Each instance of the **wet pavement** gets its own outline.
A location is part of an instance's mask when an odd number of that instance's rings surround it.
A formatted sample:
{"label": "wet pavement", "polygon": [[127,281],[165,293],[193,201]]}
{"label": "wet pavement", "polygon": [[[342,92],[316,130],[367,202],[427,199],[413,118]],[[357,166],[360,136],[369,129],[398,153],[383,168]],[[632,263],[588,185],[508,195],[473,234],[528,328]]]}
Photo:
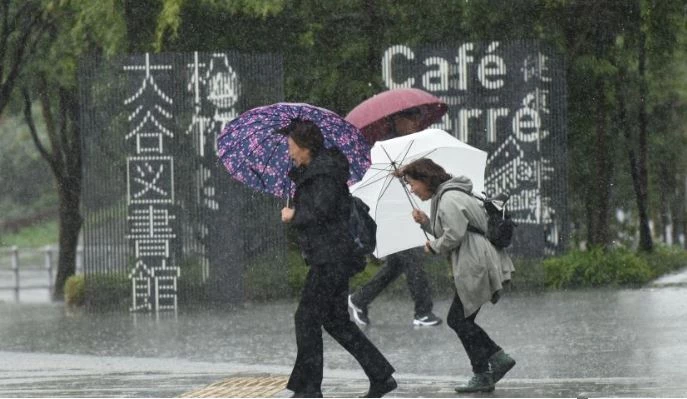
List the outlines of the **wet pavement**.
{"label": "wet pavement", "polygon": [[[133,315],[125,313],[94,314],[66,309],[60,305],[29,303],[0,303],[0,397],[156,397],[203,396],[203,392],[216,392],[210,396],[239,396],[236,380],[253,387],[257,396],[289,397],[290,390],[274,391],[274,382],[287,377],[295,359],[295,342],[292,319],[296,301],[246,305],[232,309],[161,315]],[[507,294],[497,306],[486,305],[476,320],[518,363],[492,393],[471,395],[478,397],[687,397],[687,270],[640,289],[607,289]],[[471,374],[467,358],[454,333],[446,326],[417,328],[412,326],[412,303],[409,298],[380,297],[369,310],[373,324],[364,331],[396,367],[399,386],[389,397],[453,397],[453,386],[466,380]],[[324,396],[355,397],[367,390],[367,380],[353,358],[325,334],[325,378],[323,384]],[[435,299],[435,312],[443,318],[449,309],[450,297]]]}

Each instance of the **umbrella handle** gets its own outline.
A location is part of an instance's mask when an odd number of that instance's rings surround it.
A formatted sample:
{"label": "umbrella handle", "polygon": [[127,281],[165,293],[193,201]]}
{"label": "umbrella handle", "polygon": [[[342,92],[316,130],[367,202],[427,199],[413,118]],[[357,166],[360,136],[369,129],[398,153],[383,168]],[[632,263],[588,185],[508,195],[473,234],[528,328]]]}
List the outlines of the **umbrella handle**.
{"label": "umbrella handle", "polygon": [[289,208],[290,206],[290,195],[287,195],[286,203],[286,207]]}

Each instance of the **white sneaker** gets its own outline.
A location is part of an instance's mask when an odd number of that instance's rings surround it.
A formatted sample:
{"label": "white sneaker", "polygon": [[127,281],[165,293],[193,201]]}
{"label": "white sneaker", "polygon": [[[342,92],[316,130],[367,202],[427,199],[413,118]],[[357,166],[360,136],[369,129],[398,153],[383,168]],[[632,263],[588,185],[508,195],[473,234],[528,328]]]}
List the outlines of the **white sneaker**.
{"label": "white sneaker", "polygon": [[416,316],[413,321],[414,326],[433,326],[441,324],[442,320],[438,317],[433,314],[434,313],[429,313],[429,314],[422,316],[421,317],[416,315]]}
{"label": "white sneaker", "polygon": [[352,295],[348,295],[348,305],[349,309],[351,309],[355,322],[363,326],[369,325],[369,319],[367,313],[367,309],[362,309],[355,305],[352,300]]}

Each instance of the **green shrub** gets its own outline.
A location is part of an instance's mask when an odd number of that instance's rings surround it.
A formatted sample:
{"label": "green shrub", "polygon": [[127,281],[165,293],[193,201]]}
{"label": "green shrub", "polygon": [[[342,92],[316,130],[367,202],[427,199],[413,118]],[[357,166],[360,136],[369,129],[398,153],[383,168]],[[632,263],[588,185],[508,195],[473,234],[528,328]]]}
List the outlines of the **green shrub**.
{"label": "green shrub", "polygon": [[642,256],[650,266],[654,272],[656,277],[687,267],[687,251],[677,246],[656,245],[653,252],[646,254],[642,254]]}
{"label": "green shrub", "polygon": [[538,258],[513,258],[513,260],[515,271],[512,275],[512,279],[510,288],[516,291],[537,290],[545,289],[547,285],[546,276],[546,272],[542,264],[542,259]]}
{"label": "green shrub", "polygon": [[85,281],[85,305],[89,308],[101,310],[102,309],[109,309],[122,308],[127,309],[132,305],[131,292],[131,281],[126,273],[113,273],[88,275]]}
{"label": "green shrub", "polygon": [[58,223],[56,219],[20,229],[17,233],[6,233],[0,232],[0,246],[36,247],[39,247],[47,245],[52,245],[58,241]]}
{"label": "green shrub", "polygon": [[85,280],[83,274],[70,276],[66,281],[64,287],[64,297],[66,305],[71,306],[80,306],[84,305],[85,301]]}
{"label": "green shrub", "polygon": [[287,252],[287,257],[288,273],[287,278],[290,291],[292,295],[299,295],[305,280],[308,269],[300,254],[300,251],[295,248],[290,247]]}
{"label": "green shrub", "polygon": [[251,300],[261,301],[285,298],[292,296],[292,292],[289,279],[289,273],[291,269],[291,265],[287,254],[287,264],[283,265],[283,256],[277,252],[272,252],[248,261],[245,265],[243,276],[243,285],[244,295],[246,299]]}
{"label": "green shrub", "polygon": [[642,257],[626,249],[605,250],[600,248],[593,248],[588,251],[573,250],[562,256],[546,259],[542,263],[545,274],[545,279],[547,287],[556,288],[594,287],[609,285],[640,285],[646,283],[656,276],[655,272],[651,269],[647,261]]}

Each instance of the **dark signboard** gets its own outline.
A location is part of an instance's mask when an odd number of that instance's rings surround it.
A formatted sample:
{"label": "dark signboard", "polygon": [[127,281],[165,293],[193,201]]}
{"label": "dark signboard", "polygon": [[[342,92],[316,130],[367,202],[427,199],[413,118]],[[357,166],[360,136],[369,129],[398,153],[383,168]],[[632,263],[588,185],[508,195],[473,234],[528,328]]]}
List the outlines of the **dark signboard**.
{"label": "dark signboard", "polygon": [[413,87],[425,90],[443,99],[449,106],[448,112],[440,122],[433,126],[446,130],[465,142],[489,153],[484,185],[489,194],[504,192],[511,194],[509,207],[519,225],[515,243],[512,249],[514,253],[533,256],[556,253],[564,248],[567,231],[566,186],[567,182],[566,135],[566,92],[563,60],[559,54],[535,42],[525,41],[493,42],[470,42],[415,48],[402,45],[391,46],[385,52],[382,59],[383,80],[388,88]]}

